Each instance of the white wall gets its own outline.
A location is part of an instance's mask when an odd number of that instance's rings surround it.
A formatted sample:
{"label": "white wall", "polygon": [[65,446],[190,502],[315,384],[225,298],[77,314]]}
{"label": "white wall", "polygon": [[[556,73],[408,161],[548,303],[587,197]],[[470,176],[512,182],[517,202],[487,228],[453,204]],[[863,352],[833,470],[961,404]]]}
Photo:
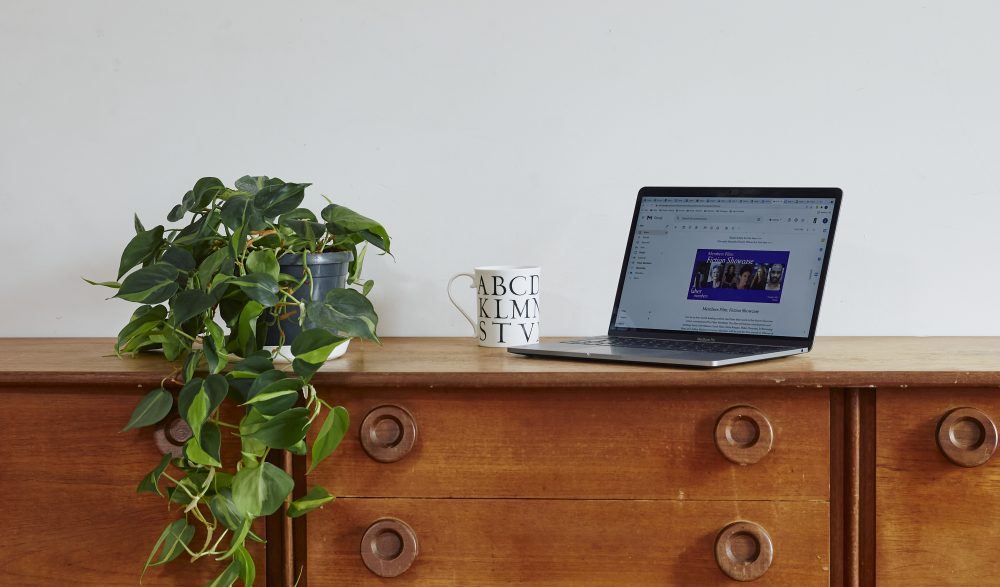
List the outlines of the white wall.
{"label": "white wall", "polygon": [[607,324],[636,189],[644,185],[836,185],[846,192],[818,334],[999,335],[997,262],[1000,111],[1000,4],[990,1],[616,1],[443,1],[175,2],[4,0],[0,14],[0,250],[5,252],[0,336],[114,335],[134,307],[78,278],[113,279],[121,249],[131,236],[133,210],[151,226],[204,174],[230,181],[247,172],[313,182],[311,205],[321,207],[319,192],[384,222],[395,238],[396,261],[373,257],[368,264],[383,335],[465,335],[470,328],[448,303],[443,289],[450,274],[484,263],[541,264],[543,271],[543,334],[599,334]]}

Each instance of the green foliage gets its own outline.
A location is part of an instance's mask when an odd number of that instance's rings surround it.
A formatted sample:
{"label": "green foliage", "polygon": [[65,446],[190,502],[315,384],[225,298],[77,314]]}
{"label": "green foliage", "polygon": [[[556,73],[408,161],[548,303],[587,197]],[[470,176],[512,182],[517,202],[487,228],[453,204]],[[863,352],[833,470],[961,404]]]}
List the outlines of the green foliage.
{"label": "green foliage", "polygon": [[294,501],[290,504],[288,513],[289,517],[299,517],[335,499],[328,491],[321,487],[315,486],[304,496]]}
{"label": "green foliage", "polygon": [[[155,493],[184,511],[162,531],[143,568],[165,564],[187,552],[191,560],[218,560],[218,576],[208,585],[254,584],[256,572],[245,542],[262,540],[251,529],[256,518],[273,514],[287,503],[288,516],[303,516],[335,498],[324,489],[315,486],[303,497],[291,502],[294,479],[268,460],[271,451],[287,450],[297,455],[311,455],[310,472],[334,451],[346,433],[350,417],[343,407],[330,405],[319,398],[310,380],[336,347],[356,336],[377,342],[378,315],[366,297],[374,282],[360,278],[368,245],[389,254],[390,238],[383,225],[346,207],[331,203],[319,216],[301,206],[308,183],[292,183],[264,176],[243,176],[230,188],[213,176],[199,179],[167,213],[167,224],[146,228],[136,215],[132,218],[135,234],[122,250],[115,281],[86,281],[117,290],[113,297],[140,304],[118,334],[114,350],[119,355],[158,350],[173,365],[162,385],[142,397],[122,431],[129,431],[161,423],[173,409],[193,430],[180,458],[164,456],[138,484],[137,493]],[[309,290],[309,269],[301,279],[282,273],[279,261],[282,256],[347,250],[353,254],[346,287],[332,292],[321,300],[298,299],[295,292]],[[276,367],[274,354],[261,348],[268,325],[291,309],[300,311],[300,319],[312,323],[291,344],[291,363]],[[235,436],[239,439],[239,455],[228,455],[223,440]],[[198,525],[203,527],[204,545],[191,544]],[[308,437],[314,422],[323,422],[311,443]]]}
{"label": "green foliage", "polygon": [[162,387],[153,390],[143,398],[133,412],[127,424],[122,430],[123,432],[157,423],[163,419],[169,412],[173,405],[173,396]]}

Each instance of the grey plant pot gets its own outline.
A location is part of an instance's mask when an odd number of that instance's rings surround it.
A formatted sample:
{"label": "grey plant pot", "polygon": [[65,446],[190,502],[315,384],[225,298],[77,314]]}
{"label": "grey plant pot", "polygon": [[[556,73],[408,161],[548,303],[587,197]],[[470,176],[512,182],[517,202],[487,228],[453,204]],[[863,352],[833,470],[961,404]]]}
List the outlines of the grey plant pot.
{"label": "grey plant pot", "polygon": [[[295,297],[303,301],[322,300],[331,289],[346,287],[349,265],[354,255],[349,251],[306,254],[306,262],[312,275],[311,286],[308,281],[294,293]],[[281,272],[299,278],[304,275],[303,254],[286,254],[279,259]],[[282,320],[280,324],[285,336],[284,345],[289,346],[302,329],[299,325],[298,310],[293,308],[294,315]],[[275,315],[270,315],[265,342],[266,346],[277,346],[280,341],[280,333]],[[306,319],[305,328],[312,328],[310,322]]]}

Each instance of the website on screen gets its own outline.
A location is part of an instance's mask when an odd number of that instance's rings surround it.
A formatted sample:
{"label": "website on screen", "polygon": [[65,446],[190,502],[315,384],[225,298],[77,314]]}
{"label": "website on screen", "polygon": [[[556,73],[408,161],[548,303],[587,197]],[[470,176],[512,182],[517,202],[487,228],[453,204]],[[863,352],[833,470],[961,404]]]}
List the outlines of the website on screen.
{"label": "website on screen", "polygon": [[615,327],[803,337],[808,336],[835,203],[834,199],[798,198],[646,198],[641,203],[617,314],[614,319]]}

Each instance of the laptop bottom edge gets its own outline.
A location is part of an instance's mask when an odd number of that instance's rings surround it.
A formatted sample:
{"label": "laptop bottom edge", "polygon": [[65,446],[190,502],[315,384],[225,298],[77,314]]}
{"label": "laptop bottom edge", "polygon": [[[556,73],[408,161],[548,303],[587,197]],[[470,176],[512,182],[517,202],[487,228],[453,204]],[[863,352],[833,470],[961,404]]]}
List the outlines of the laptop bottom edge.
{"label": "laptop bottom edge", "polygon": [[615,349],[611,347],[593,347],[582,349],[577,345],[554,343],[542,343],[508,348],[508,352],[521,355],[591,360],[696,367],[716,367],[783,357],[808,352],[808,348],[790,348],[768,353],[748,355],[730,355],[722,353],[668,352],[660,352],[644,349]]}

